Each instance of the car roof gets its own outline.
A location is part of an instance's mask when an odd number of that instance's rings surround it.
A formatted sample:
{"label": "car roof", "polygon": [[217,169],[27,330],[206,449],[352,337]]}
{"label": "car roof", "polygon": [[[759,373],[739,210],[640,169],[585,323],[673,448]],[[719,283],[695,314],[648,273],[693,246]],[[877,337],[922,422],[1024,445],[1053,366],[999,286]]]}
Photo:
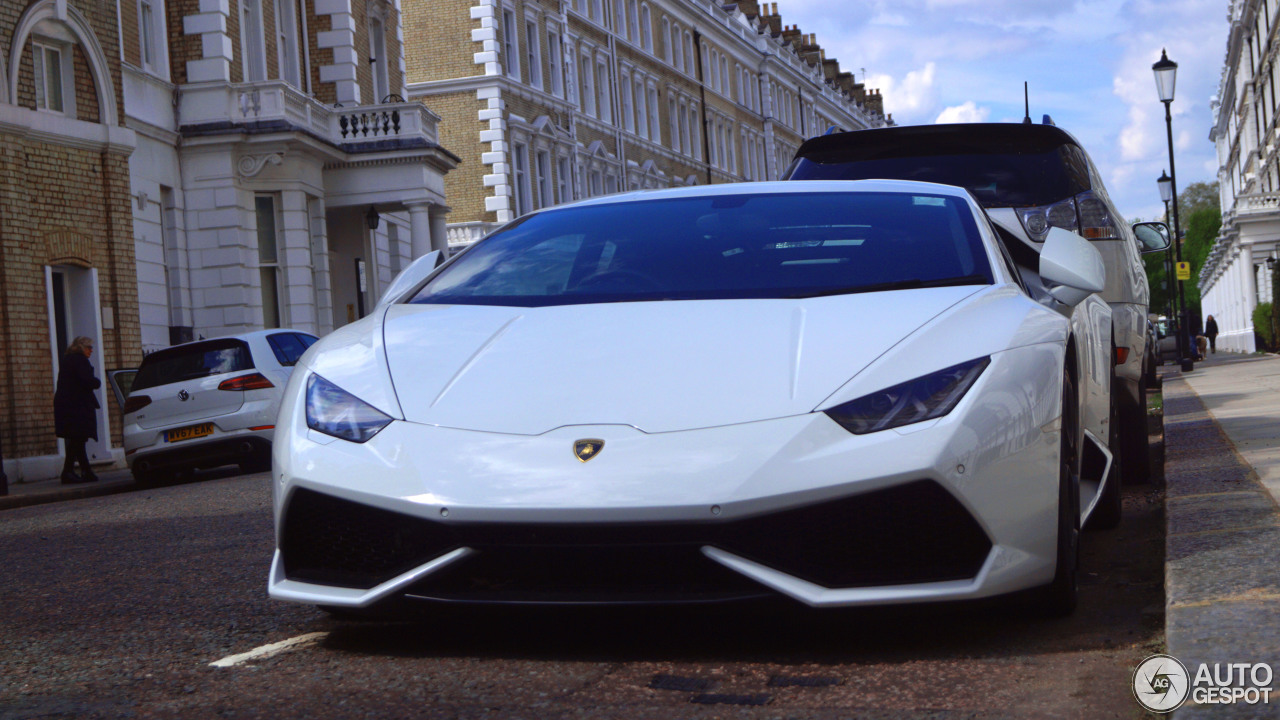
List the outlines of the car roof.
{"label": "car roof", "polygon": [[896,126],[822,135],[806,140],[796,152],[796,157],[856,147],[874,148],[877,152],[892,156],[901,154],[914,155],[949,154],[978,151],[994,152],[1040,151],[1063,145],[1082,146],[1068,131],[1053,125],[1018,123],[957,123],[913,126]]}
{"label": "car roof", "polygon": [[785,181],[732,183],[649,190],[641,190],[602,196],[549,208],[521,217],[525,217],[545,212],[556,212],[564,209],[587,206],[639,202],[663,199],[766,194],[783,194],[837,192],[921,193],[952,196],[968,200],[971,196],[965,188],[921,181],[878,180],[820,180],[801,183]]}

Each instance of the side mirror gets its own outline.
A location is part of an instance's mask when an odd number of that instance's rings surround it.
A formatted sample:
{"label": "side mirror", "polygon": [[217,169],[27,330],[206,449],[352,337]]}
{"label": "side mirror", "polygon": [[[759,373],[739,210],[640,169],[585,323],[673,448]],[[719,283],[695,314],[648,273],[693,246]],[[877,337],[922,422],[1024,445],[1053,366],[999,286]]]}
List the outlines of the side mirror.
{"label": "side mirror", "polygon": [[1139,242],[1140,249],[1143,254],[1167,250],[1171,245],[1171,234],[1167,225],[1162,222],[1140,222],[1131,226]]}
{"label": "side mirror", "polygon": [[1049,295],[1069,306],[1077,305],[1091,294],[1104,290],[1106,274],[1102,256],[1092,244],[1084,238],[1070,231],[1055,227],[1050,229],[1040,253],[1039,275],[1047,282]]}
{"label": "side mirror", "polygon": [[415,260],[400,272],[387,288],[375,307],[381,308],[398,300],[424,280],[441,264],[444,258],[441,251],[436,250],[430,252]]}

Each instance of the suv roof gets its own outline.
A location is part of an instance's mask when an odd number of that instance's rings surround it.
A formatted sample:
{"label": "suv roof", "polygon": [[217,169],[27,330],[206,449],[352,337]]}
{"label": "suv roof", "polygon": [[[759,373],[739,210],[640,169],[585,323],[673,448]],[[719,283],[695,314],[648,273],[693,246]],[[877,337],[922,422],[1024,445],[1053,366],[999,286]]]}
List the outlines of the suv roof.
{"label": "suv roof", "polygon": [[826,179],[902,179],[926,181],[966,187],[984,207],[1031,207],[1048,205],[1095,188],[1093,165],[1077,141],[1067,132],[1053,125],[984,123],[891,127],[818,136],[803,143],[783,178],[789,180]]}

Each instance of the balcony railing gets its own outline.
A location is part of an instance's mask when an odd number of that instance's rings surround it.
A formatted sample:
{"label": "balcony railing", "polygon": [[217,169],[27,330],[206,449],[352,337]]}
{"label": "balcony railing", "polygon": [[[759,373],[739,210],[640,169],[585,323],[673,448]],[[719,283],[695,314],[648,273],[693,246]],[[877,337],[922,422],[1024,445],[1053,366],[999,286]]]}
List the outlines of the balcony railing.
{"label": "balcony railing", "polygon": [[1257,214],[1280,213],[1280,191],[1245,195],[1241,195],[1236,198],[1235,209],[1235,215],[1240,216]]}
{"label": "balcony railing", "polygon": [[391,140],[421,140],[433,145],[438,143],[437,116],[419,102],[397,102],[329,108],[280,80],[249,83],[215,83],[185,86],[181,98],[181,121],[183,125],[215,125],[238,126],[254,124],[280,124],[282,128],[302,130],[340,147],[357,150],[368,143]]}

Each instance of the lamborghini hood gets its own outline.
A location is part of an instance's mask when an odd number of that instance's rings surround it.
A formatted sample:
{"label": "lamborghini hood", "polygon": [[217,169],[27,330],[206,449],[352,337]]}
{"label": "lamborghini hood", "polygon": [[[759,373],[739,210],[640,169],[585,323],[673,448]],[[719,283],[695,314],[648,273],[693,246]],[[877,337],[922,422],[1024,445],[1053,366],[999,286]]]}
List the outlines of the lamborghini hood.
{"label": "lamborghini hood", "polygon": [[734,424],[808,413],[868,364],[932,318],[982,289],[973,285],[792,300],[765,299],[646,302],[530,307],[395,304],[388,309],[383,330],[388,364],[395,393],[407,421],[477,431],[532,435],[571,425],[628,425],[650,434]]}

